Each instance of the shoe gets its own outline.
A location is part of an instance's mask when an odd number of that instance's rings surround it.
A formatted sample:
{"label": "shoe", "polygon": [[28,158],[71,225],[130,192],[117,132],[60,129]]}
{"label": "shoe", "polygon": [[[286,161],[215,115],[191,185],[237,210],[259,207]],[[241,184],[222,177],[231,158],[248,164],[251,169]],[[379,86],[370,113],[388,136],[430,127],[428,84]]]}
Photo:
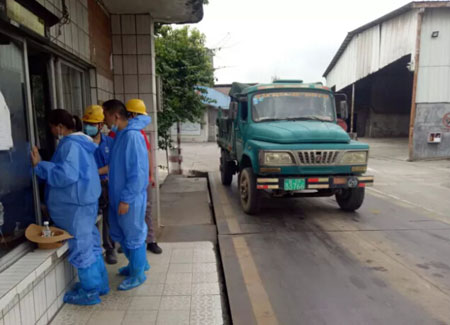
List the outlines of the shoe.
{"label": "shoe", "polygon": [[124,291],[132,289],[139,286],[145,282],[146,280],[146,275],[144,274],[138,277],[134,277],[130,276],[128,277],[124,280],[122,282],[118,287],[117,289],[121,291]]}
{"label": "shoe", "polygon": [[118,260],[117,261],[117,256],[114,249],[110,250],[107,250],[105,254],[105,259],[106,263],[111,265],[116,264],[117,264]]}
{"label": "shoe", "polygon": [[162,249],[160,248],[156,242],[152,242],[147,244],[147,250],[155,254],[160,254],[162,253]]}
{"label": "shoe", "polygon": [[117,249],[117,252],[120,254],[124,253],[123,252],[123,250],[121,246]]}
{"label": "shoe", "polygon": [[[82,283],[78,282],[74,284],[70,291],[69,291],[64,295],[66,296],[78,294],[78,292],[81,288],[81,284]],[[104,287],[99,290],[99,296],[102,296],[108,294],[110,290],[108,285],[108,287]]]}
{"label": "shoe", "polygon": [[139,286],[146,281],[145,269],[148,264],[146,256],[146,247],[144,243],[143,245],[135,249],[129,249],[128,253],[129,263],[128,267],[129,275],[126,279],[125,278],[119,286],[118,285],[118,290],[129,290],[138,286]]}
{"label": "shoe", "polygon": [[[129,276],[130,274],[130,270],[128,265],[120,268],[119,267],[118,273],[119,275],[124,276]],[[148,262],[147,262],[145,267],[144,270],[144,271],[148,271],[150,268],[150,266]]]}
{"label": "shoe", "polygon": [[63,302],[65,303],[79,305],[92,305],[99,304],[101,301],[99,297],[99,292],[96,290],[85,291],[83,288],[81,288],[75,292],[68,292],[64,295]]}

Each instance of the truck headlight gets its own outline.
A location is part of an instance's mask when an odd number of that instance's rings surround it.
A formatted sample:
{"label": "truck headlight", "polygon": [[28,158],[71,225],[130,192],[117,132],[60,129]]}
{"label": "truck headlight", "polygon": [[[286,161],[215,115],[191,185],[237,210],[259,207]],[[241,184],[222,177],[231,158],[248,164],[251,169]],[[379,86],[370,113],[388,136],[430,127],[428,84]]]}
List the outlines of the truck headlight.
{"label": "truck headlight", "polygon": [[358,151],[356,152],[346,152],[341,160],[341,165],[362,165],[367,164],[367,151]]}
{"label": "truck headlight", "polygon": [[263,158],[264,156],[263,164],[267,166],[267,165],[271,166],[286,165],[291,165],[295,164],[295,161],[291,154],[287,152],[264,152]]}

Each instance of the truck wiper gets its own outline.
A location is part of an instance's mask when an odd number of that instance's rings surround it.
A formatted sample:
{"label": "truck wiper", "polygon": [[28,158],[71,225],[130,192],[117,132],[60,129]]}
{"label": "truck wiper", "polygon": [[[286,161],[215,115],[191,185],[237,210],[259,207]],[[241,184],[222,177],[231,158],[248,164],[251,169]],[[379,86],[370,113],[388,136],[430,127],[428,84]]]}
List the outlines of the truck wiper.
{"label": "truck wiper", "polygon": [[279,121],[282,119],[276,118],[264,118],[260,119],[256,122],[260,122],[275,121]]}
{"label": "truck wiper", "polygon": [[326,118],[322,118],[317,116],[305,116],[303,117],[287,118],[284,120],[293,121],[310,120],[314,120],[326,122],[332,122],[332,121]]}

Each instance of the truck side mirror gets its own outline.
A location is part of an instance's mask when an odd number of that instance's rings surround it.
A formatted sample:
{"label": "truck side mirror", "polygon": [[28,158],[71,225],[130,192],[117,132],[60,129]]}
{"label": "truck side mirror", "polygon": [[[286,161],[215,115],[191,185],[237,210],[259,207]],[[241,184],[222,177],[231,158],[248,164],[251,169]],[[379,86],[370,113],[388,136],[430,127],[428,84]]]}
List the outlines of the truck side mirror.
{"label": "truck side mirror", "polygon": [[340,118],[346,120],[348,117],[348,106],[346,101],[344,100],[342,101],[340,101],[340,109],[339,114],[340,112]]}
{"label": "truck side mirror", "polygon": [[238,103],[234,101],[230,103],[230,118],[234,120],[236,119],[238,110]]}

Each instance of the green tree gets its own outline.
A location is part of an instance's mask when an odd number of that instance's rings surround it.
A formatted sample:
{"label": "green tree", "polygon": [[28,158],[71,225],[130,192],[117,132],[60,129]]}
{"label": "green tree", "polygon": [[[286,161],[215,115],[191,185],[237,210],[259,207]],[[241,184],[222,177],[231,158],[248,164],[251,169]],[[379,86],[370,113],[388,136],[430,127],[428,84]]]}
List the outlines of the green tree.
{"label": "green tree", "polygon": [[161,77],[163,84],[163,111],[158,113],[159,148],[166,149],[171,146],[170,129],[173,124],[179,122],[200,122],[206,108],[202,101],[208,101],[204,95],[206,91],[195,87],[198,86],[211,86],[214,81],[214,71],[212,63],[212,51],[205,47],[205,35],[196,29],[188,26],[177,29],[166,25],[157,27],[155,38],[156,72]]}

